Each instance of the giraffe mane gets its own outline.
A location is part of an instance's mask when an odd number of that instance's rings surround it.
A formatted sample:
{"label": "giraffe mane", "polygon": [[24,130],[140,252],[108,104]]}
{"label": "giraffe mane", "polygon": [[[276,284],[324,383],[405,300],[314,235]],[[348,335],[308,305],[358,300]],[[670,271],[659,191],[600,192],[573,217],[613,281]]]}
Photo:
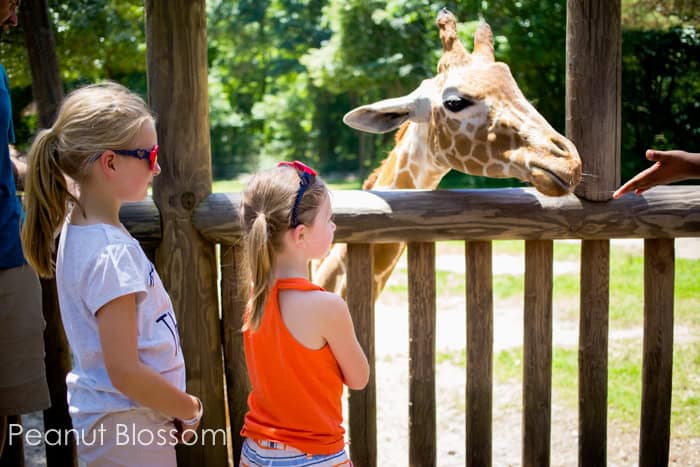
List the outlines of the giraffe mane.
{"label": "giraffe mane", "polygon": [[368,190],[373,188],[379,176],[387,162],[390,159],[396,148],[405,135],[409,125],[411,122],[407,120],[400,126],[395,135],[395,143],[394,148],[389,154],[381,163],[370,175],[365,181],[362,186],[362,190]]}

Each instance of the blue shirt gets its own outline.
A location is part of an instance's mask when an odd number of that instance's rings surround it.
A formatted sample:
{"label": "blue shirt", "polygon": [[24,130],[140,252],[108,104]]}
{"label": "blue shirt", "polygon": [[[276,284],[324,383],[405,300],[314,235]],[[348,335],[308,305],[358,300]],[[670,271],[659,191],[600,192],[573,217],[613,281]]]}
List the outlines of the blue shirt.
{"label": "blue shirt", "polygon": [[16,188],[9,151],[9,142],[14,143],[14,130],[12,120],[12,112],[8,78],[4,68],[0,63],[0,269],[6,269],[15,267],[25,264],[20,238],[20,226],[21,206],[16,194]]}

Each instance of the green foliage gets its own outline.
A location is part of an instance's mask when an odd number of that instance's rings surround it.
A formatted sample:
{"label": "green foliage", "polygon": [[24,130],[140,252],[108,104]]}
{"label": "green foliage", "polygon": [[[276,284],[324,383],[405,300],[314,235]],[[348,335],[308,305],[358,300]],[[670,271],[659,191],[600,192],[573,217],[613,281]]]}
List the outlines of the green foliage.
{"label": "green foliage", "polygon": [[[460,19],[459,34],[467,49],[472,48],[472,33],[481,18],[489,22],[494,34],[496,58],[508,64],[524,94],[558,131],[564,131],[565,81],[566,4],[564,0],[486,0],[448,1],[441,5],[425,0],[207,0],[207,14],[211,144],[215,178],[231,178],[281,159],[304,158],[326,174],[366,174],[382,160],[393,145],[393,134],[371,135],[358,133],[342,124],[342,116],[355,106],[408,93],[433,74],[441,52],[435,17],[444,5]],[[700,146],[698,121],[700,41],[697,32],[697,0],[623,0],[623,8],[622,158],[623,180],[647,165],[643,149],[680,147],[692,150]],[[48,0],[62,77],[67,91],[85,83],[106,79],[116,80],[146,95],[144,9],[142,0]],[[10,76],[16,127],[20,142],[29,140],[35,129],[35,118],[28,106],[31,102],[30,79],[21,24],[0,41],[0,56]],[[440,188],[522,186],[516,179],[491,179],[452,172],[442,180]]]}
{"label": "green foliage", "polygon": [[645,150],[649,148],[664,149],[678,148],[692,150],[700,149],[700,105],[700,37],[696,28],[688,27],[664,31],[648,30],[625,31],[623,38],[622,113],[622,177],[625,181],[650,164],[645,158]]}

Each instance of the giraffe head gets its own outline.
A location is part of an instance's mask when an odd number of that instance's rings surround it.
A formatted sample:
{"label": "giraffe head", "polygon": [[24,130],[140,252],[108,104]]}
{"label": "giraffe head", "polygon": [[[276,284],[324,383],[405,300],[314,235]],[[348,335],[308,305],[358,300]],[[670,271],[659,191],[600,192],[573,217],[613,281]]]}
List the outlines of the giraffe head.
{"label": "giraffe head", "polygon": [[473,53],[468,53],[458,38],[456,18],[444,8],[438,16],[437,22],[444,51],[438,65],[438,74],[432,78],[424,80],[418,88],[406,96],[384,100],[352,110],[343,118],[346,124],[358,130],[374,133],[384,133],[397,128],[408,121],[418,126],[412,134],[422,135],[426,156],[421,163],[434,164],[433,171],[446,171],[453,169],[469,174],[500,178],[513,177],[531,183],[543,194],[558,196],[570,193],[581,180],[581,161],[573,143],[554,130],[526,99],[516,83],[507,65],[494,60],[493,37],[489,25],[482,22],[475,33]]}

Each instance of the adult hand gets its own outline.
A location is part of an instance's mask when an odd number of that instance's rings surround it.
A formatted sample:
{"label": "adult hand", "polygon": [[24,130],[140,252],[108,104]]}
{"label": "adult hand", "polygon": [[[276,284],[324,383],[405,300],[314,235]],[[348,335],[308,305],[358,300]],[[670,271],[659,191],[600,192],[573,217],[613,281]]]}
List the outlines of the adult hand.
{"label": "adult hand", "polygon": [[646,158],[651,161],[655,161],[655,164],[639,173],[619,188],[613,194],[613,198],[617,199],[626,193],[633,191],[638,195],[650,188],[657,185],[670,183],[700,176],[700,153],[689,153],[685,151],[677,150],[666,151],[646,150]]}

